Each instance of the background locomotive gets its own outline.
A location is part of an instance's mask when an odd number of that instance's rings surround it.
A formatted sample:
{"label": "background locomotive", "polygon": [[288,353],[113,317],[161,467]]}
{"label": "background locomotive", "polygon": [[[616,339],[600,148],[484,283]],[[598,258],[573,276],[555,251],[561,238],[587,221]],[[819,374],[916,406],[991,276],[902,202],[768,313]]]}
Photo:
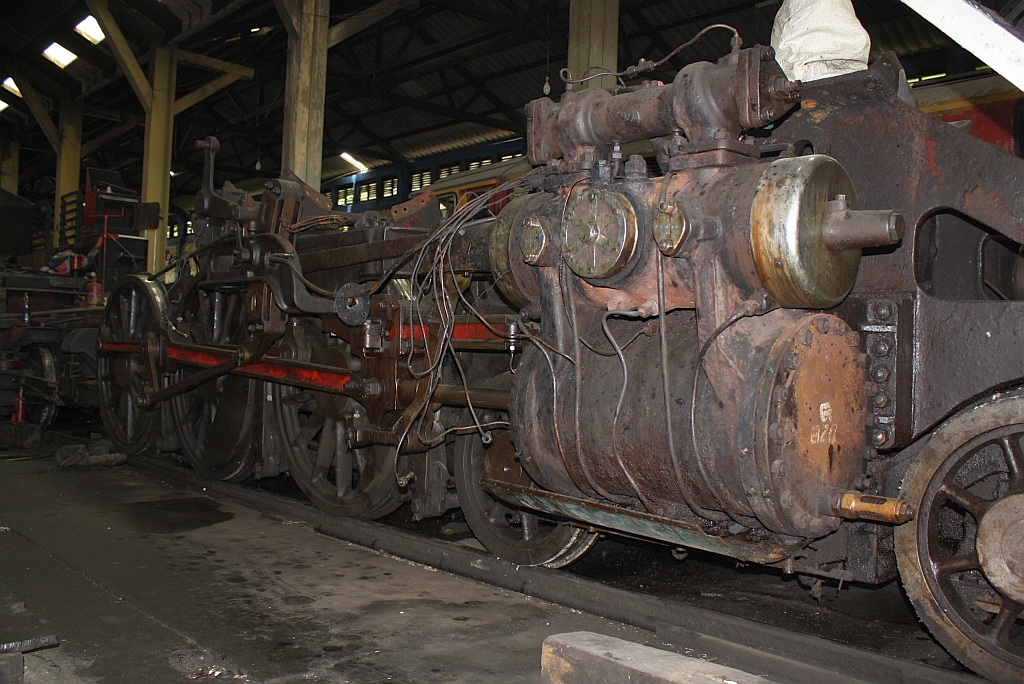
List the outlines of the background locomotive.
{"label": "background locomotive", "polygon": [[[461,506],[475,535],[494,554],[516,563],[562,566],[585,554],[601,530],[640,536],[807,574],[873,584],[900,577],[921,618],[951,653],[995,682],[1019,681],[1024,671],[1024,477],[1020,273],[1024,202],[1019,188],[1024,163],[913,107],[899,61],[887,54],[870,69],[805,85],[786,79],[769,47],[742,48],[737,34],[729,56],[684,67],[673,83],[575,91],[528,104],[530,173],[493,188],[445,217],[429,193],[384,213],[337,214],[328,199],[289,175],[268,183],[259,203],[229,185],[214,189],[216,139],[207,138],[204,187],[197,199],[196,248],[174,263],[180,275],[168,289],[157,277],[129,276],[112,293],[99,336],[99,400],[109,435],[128,454],[177,447],[207,477],[231,479],[289,471],[312,502],[333,513],[377,519],[409,500],[416,519]],[[623,158],[622,144],[651,138],[664,175],[652,178],[642,157]],[[512,197],[497,217],[476,217],[499,192]]]}

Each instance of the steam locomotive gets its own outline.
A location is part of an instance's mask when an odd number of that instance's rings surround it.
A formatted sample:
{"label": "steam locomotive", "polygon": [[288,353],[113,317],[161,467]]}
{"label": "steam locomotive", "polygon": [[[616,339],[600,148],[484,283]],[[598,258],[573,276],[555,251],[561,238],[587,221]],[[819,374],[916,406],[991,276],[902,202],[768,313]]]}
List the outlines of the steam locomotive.
{"label": "steam locomotive", "polygon": [[[1020,682],[1024,674],[1024,408],[1023,162],[915,108],[898,58],[888,53],[866,70],[806,84],[786,79],[770,47],[742,48],[738,35],[728,56],[682,68],[671,84],[652,81],[610,90],[578,89],[571,77],[558,103],[546,97],[527,104],[529,158],[535,168],[444,215],[429,192],[386,212],[344,213],[289,172],[267,184],[259,202],[229,184],[214,188],[216,138],[206,138],[204,182],[196,203],[196,247],[173,263],[180,276],[167,288],[157,276],[127,276],[112,293],[99,336],[99,395],[105,427],[120,449],[133,455],[178,448],[199,473],[234,481],[288,471],[312,502],[333,514],[379,519],[408,501],[417,520],[460,506],[474,534],[490,552],[513,563],[561,567],[584,555],[600,533],[619,533],[717,553],[806,575],[874,585],[900,578],[921,618],[952,655],[994,682]],[[656,148],[662,175],[653,178],[643,157],[623,155],[622,145],[647,138]],[[498,192],[512,197],[497,217],[477,217]],[[643,61],[624,76],[651,70]]]}

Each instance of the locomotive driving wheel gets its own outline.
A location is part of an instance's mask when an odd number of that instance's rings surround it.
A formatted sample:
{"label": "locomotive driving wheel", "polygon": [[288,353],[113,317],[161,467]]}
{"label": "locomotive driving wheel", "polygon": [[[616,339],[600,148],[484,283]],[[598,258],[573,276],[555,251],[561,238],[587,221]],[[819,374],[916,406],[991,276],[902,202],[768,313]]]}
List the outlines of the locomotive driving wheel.
{"label": "locomotive driving wheel", "polygon": [[[350,398],[283,385],[273,385],[272,392],[275,414],[291,476],[306,496],[319,508],[333,514],[374,520],[394,512],[402,503],[395,476],[395,448],[376,446],[351,449],[348,444],[347,423],[360,421],[366,414],[365,408]],[[295,326],[292,336],[282,344],[281,357],[309,361],[313,352],[305,338],[316,336]],[[333,345],[326,350],[318,350],[316,362],[349,365],[348,355]]]}
{"label": "locomotive driving wheel", "polygon": [[[253,466],[250,449],[255,402],[259,400],[256,380],[228,374],[207,382],[192,390],[172,398],[170,405],[182,452],[191,465],[206,478],[241,482],[252,474]],[[181,304],[179,330],[186,332],[190,343],[202,345],[240,345],[247,336],[247,315],[242,292],[223,290],[207,290],[196,284],[186,293]],[[183,366],[171,375],[170,383],[183,381],[200,369]]]}
{"label": "locomotive driving wheel", "polygon": [[[98,380],[100,412],[106,432],[118,451],[130,455],[137,455],[155,449],[160,423],[160,409],[140,408],[145,389],[152,379],[140,352],[101,354],[98,360]],[[166,309],[166,296],[163,284],[157,281],[150,282],[145,275],[130,275],[120,281],[111,294],[105,311],[100,335],[102,343],[141,345],[147,333],[155,330]]]}
{"label": "locomotive driving wheel", "polygon": [[[520,565],[538,565],[554,568],[565,567],[583,556],[597,541],[598,535],[568,524],[547,519],[525,510],[511,508],[490,493],[483,485],[487,472],[500,472],[503,480],[512,477],[519,484],[532,485],[532,481],[520,466],[510,430],[490,429],[491,441],[486,446],[477,432],[461,436],[456,443],[455,474],[456,487],[462,511],[473,534],[485,548],[499,558]],[[476,409],[481,425],[508,420],[507,413]],[[507,374],[484,383],[485,387],[506,389],[511,383]],[[465,418],[472,420],[468,410]]]}
{"label": "locomotive driving wheel", "polygon": [[928,439],[903,482],[901,497],[918,510],[916,520],[896,528],[896,552],[903,584],[916,610],[939,642],[960,661],[988,679],[1001,684],[1024,680],[1024,530],[1024,393],[999,396],[962,412],[938,428]]}

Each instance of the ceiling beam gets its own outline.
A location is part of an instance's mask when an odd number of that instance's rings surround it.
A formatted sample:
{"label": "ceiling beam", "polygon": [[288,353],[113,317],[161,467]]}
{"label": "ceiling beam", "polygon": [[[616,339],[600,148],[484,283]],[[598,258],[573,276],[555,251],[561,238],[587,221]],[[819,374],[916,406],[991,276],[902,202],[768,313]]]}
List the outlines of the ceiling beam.
{"label": "ceiling beam", "polygon": [[108,0],[85,0],[92,14],[97,20],[106,36],[115,58],[118,64],[139,100],[147,112],[151,109],[153,96],[151,86],[128,43],[109,10]]}
{"label": "ceiling beam", "polygon": [[418,5],[418,0],[383,0],[353,16],[330,27],[328,31],[328,49],[373,25],[401,9],[411,6]]}
{"label": "ceiling beam", "polygon": [[120,124],[102,133],[96,137],[82,144],[81,149],[81,155],[83,158],[97,151],[109,143],[140,126],[143,125],[143,119],[132,117]]}
{"label": "ceiling beam", "polygon": [[199,67],[224,72],[219,77],[181,97],[174,102],[174,114],[176,115],[200,102],[206,98],[240,79],[251,80],[254,75],[254,69],[211,57],[182,50],[177,50],[177,58],[179,62]]}
{"label": "ceiling beam", "polygon": [[299,34],[298,28],[299,24],[300,7],[299,4],[302,0],[273,0],[274,5],[290,39],[297,39]]}
{"label": "ceiling beam", "polygon": [[16,84],[22,95],[25,102],[37,123],[42,130],[48,141],[55,152],[60,150],[60,135],[56,126],[53,122],[46,107],[32,84],[17,67],[11,68],[12,64],[8,67]]}

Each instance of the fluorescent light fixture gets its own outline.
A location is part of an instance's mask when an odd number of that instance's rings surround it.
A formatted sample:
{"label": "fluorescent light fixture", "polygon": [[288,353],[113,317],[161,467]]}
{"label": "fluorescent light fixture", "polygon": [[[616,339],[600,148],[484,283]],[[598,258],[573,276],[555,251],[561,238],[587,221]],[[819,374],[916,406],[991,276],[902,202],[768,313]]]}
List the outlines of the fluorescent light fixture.
{"label": "fluorescent light fixture", "polygon": [[258,33],[261,29],[258,27],[253,27],[255,28],[251,28],[250,31],[252,33]]}
{"label": "fluorescent light fixture", "polygon": [[77,55],[59,44],[55,42],[43,51],[43,55],[52,62],[62,69],[66,67],[77,59]]}
{"label": "fluorescent light fixture", "polygon": [[0,101],[0,112],[4,111],[9,105],[5,102],[1,100]]}
{"label": "fluorescent light fixture", "polygon": [[359,173],[364,173],[368,171],[368,167],[364,164],[356,159],[348,152],[344,152],[339,156],[347,162],[358,169]]}
{"label": "fluorescent light fixture", "polygon": [[98,44],[104,40],[106,37],[97,21],[91,14],[75,26],[75,31],[81,35],[94,45]]}
{"label": "fluorescent light fixture", "polygon": [[22,93],[21,93],[12,77],[7,77],[2,83],[2,87],[18,97],[22,97]]}
{"label": "fluorescent light fixture", "polygon": [[181,174],[179,172],[175,172],[172,170],[169,172],[170,176],[171,177],[175,177]]}

